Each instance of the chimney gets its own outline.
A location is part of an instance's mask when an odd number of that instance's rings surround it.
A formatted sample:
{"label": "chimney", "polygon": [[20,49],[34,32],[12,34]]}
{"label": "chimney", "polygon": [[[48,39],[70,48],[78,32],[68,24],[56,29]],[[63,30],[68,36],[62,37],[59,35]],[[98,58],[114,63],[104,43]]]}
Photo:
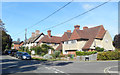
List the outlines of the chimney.
{"label": "chimney", "polygon": [[51,30],[48,30],[47,32],[49,37],[51,37]]}
{"label": "chimney", "polygon": [[71,33],[71,30],[68,30],[66,31]]}
{"label": "chimney", "polygon": [[36,36],[39,35],[40,31],[38,30],[36,30],[35,34]]}
{"label": "chimney", "polygon": [[30,37],[35,37],[35,33],[33,32],[32,31],[32,36]]}
{"label": "chimney", "polygon": [[82,28],[84,29],[88,29],[88,27],[86,26],[84,27]]}
{"label": "chimney", "polygon": [[74,27],[75,29],[79,29],[80,27],[80,25],[75,25]]}

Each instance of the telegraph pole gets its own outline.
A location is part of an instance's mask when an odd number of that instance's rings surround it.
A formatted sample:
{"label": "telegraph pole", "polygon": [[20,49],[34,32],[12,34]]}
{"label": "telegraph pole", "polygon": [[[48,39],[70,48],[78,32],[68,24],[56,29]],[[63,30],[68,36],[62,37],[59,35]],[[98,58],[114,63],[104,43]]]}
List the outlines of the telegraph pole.
{"label": "telegraph pole", "polygon": [[27,37],[27,29],[25,29],[25,43],[26,45]]}

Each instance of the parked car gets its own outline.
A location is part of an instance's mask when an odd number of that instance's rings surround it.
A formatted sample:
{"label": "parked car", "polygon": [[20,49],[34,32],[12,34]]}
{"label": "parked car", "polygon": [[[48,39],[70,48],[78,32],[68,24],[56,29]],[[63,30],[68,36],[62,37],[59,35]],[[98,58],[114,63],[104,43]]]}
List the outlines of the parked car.
{"label": "parked car", "polygon": [[20,59],[31,59],[31,57],[28,53],[24,52],[23,52],[19,54],[18,57]]}
{"label": "parked car", "polygon": [[11,53],[11,50],[5,50],[5,52],[4,53],[8,55]]}
{"label": "parked car", "polygon": [[19,50],[12,50],[10,54],[11,56],[15,56],[15,53]]}
{"label": "parked car", "polygon": [[15,53],[15,57],[18,58],[22,53],[23,52],[19,52],[19,51]]}

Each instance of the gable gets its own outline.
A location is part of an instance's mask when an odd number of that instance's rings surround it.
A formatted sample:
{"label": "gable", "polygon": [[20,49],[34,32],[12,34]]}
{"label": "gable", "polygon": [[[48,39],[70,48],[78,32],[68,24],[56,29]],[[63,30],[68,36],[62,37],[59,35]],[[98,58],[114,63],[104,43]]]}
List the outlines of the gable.
{"label": "gable", "polygon": [[71,35],[70,40],[79,39],[79,35],[77,31],[76,30],[78,29],[74,29],[73,33]]}

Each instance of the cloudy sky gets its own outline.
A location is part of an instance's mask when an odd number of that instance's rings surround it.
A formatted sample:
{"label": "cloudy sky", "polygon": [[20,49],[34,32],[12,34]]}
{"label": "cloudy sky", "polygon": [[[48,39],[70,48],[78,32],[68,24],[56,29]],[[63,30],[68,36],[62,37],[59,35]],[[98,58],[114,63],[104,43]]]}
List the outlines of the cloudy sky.
{"label": "cloudy sky", "polygon": [[[21,38],[19,39],[24,40],[25,34],[25,28],[27,28],[30,27],[28,30],[27,33],[27,38],[28,38],[32,35],[30,34],[36,30],[39,30],[44,33],[47,34],[47,30],[45,30],[45,29],[53,26],[65,21],[82,13],[90,9],[95,7],[100,4],[102,4],[102,2],[73,2],[61,10],[44,21],[36,25],[34,24],[38,22],[55,11],[66,4],[68,3],[66,2],[3,2],[2,5],[2,19],[5,24],[6,29],[7,29],[9,34],[12,36],[13,40],[17,40],[17,38]],[[80,29],[82,30],[84,26],[92,27],[100,25],[103,25],[106,30],[108,30],[112,38],[114,37],[114,35],[118,33],[118,3],[116,2],[110,2],[94,10],[79,17],[74,19],[73,20],[61,25],[54,28],[51,28],[52,32],[52,35],[56,35],[61,36],[65,31],[70,30],[74,31],[74,25],[80,25]],[[33,26],[34,27],[31,27],[29,26]]]}

